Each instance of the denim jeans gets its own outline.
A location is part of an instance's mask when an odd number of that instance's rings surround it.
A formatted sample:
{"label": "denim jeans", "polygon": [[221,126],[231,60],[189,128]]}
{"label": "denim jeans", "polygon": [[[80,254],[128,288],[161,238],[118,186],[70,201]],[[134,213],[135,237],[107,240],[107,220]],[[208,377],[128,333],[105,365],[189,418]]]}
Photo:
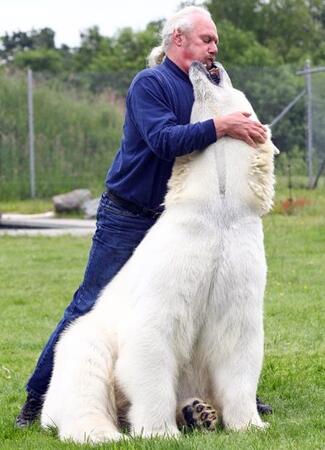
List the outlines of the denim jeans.
{"label": "denim jeans", "polygon": [[63,330],[74,320],[86,313],[92,308],[101,290],[115,275],[128,260],[151,226],[155,223],[156,219],[143,217],[132,213],[114,204],[104,192],[98,207],[96,228],[83,281],[74,295],[72,301],[66,309],[62,318],[42,351],[34,371],[26,386],[27,392],[36,397],[40,397],[45,394],[50,381],[53,365],[54,347]]}

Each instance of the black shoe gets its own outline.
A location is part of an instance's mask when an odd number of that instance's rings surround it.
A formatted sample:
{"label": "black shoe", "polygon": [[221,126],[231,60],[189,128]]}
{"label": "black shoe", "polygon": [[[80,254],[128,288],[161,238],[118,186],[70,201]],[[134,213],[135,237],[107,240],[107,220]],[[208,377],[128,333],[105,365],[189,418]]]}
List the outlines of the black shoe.
{"label": "black shoe", "polygon": [[272,406],[264,403],[257,395],[256,397],[256,401],[257,409],[260,414],[272,414],[273,412]]}
{"label": "black shoe", "polygon": [[25,402],[21,409],[19,414],[16,419],[15,425],[19,428],[23,428],[27,427],[33,423],[40,415],[43,403],[42,399],[35,397],[30,394],[28,394]]}

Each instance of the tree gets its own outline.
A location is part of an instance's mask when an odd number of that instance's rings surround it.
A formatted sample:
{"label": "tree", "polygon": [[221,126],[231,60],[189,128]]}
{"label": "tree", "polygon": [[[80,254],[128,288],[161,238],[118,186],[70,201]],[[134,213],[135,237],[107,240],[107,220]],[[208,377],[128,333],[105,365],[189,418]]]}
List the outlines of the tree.
{"label": "tree", "polygon": [[33,30],[29,32],[14,32],[10,35],[7,33],[3,36],[0,37],[0,57],[3,61],[8,62],[14,59],[16,54],[20,52],[32,50],[47,49],[55,49],[55,43],[54,41],[55,33],[52,29],[48,28],[44,28],[40,30]]}
{"label": "tree", "polygon": [[32,48],[32,40],[30,36],[25,32],[19,32],[15,32],[10,35],[7,33],[3,36],[0,37],[1,46],[0,47],[0,56],[3,61],[8,62],[13,60],[14,56],[17,52],[26,50]]}
{"label": "tree", "polygon": [[259,21],[261,10],[265,2],[258,0],[207,0],[206,5],[217,25],[222,21],[226,20],[232,23],[236,28],[254,33],[255,31],[256,25]]}
{"label": "tree", "polygon": [[112,46],[111,39],[101,35],[97,26],[95,26],[88,29],[80,35],[81,39],[81,45],[76,51],[74,59],[74,69],[77,71],[89,71],[89,68],[95,58],[100,54],[110,54],[112,51]]}
{"label": "tree", "polygon": [[40,30],[32,30],[30,34],[32,42],[32,48],[35,49],[55,49],[55,33],[52,29],[48,28],[44,28]]}
{"label": "tree", "polygon": [[139,32],[135,32],[129,27],[119,30],[115,36],[109,38],[100,35],[98,27],[94,27],[88,30],[82,36],[82,42],[80,47],[75,56],[75,66],[78,70],[92,72],[122,71],[125,70],[134,72],[140,70],[146,66],[146,58],[151,48],[158,44],[158,35],[162,22],[152,22],[148,24],[145,30]]}
{"label": "tree", "polygon": [[59,52],[55,50],[49,49],[38,49],[36,50],[31,50],[24,52],[20,52],[16,54],[14,61],[14,65],[20,68],[28,67],[37,72],[41,72],[60,73],[62,70],[63,63]]}
{"label": "tree", "polygon": [[246,31],[238,28],[227,20],[221,20],[218,29],[220,40],[218,58],[225,66],[253,66],[257,67],[264,66],[274,66],[283,63],[282,59],[274,52],[258,42],[253,32]]}
{"label": "tree", "polygon": [[207,0],[206,5],[220,28],[224,20],[231,22],[237,29],[253,33],[258,43],[280,57],[285,62],[302,64],[307,57],[311,58],[315,63],[324,60],[325,54],[325,0]]}
{"label": "tree", "polygon": [[[325,37],[325,29],[322,20],[324,13],[325,4],[324,0],[271,0],[263,7],[263,22],[268,24],[272,23],[271,27],[260,26],[258,33],[258,37],[261,42],[281,55],[286,62],[297,62],[301,65],[307,58],[316,59],[312,57],[317,54],[316,49],[323,44]],[[318,57],[322,57],[321,53]]]}
{"label": "tree", "polygon": [[[304,83],[302,77],[295,76],[295,71],[289,66],[282,65],[275,67],[230,67],[229,70],[233,84],[244,92],[252,103],[256,112],[263,123],[271,123],[274,118],[303,90]],[[280,151],[284,153],[295,147],[303,149],[305,145],[305,108],[304,101],[302,98],[287,115],[274,127],[273,134],[274,140]]]}

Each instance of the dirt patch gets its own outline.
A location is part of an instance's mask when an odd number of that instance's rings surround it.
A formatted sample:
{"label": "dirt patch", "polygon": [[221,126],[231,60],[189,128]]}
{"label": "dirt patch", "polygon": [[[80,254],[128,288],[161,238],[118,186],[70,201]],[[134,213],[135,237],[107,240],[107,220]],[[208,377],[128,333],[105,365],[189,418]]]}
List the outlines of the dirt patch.
{"label": "dirt patch", "polygon": [[311,205],[312,204],[311,200],[301,197],[299,198],[294,199],[292,198],[288,198],[282,201],[276,210],[278,210],[277,212],[281,213],[282,214],[291,215],[300,210]]}

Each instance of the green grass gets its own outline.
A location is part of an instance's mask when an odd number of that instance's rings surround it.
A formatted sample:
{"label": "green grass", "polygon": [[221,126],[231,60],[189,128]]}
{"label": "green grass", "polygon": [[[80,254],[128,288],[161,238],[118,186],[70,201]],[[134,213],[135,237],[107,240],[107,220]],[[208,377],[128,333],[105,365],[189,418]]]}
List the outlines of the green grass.
{"label": "green grass", "polygon": [[[52,199],[46,198],[42,199],[36,198],[37,199],[21,200],[14,200],[0,201],[0,214],[4,213],[35,214],[47,212],[54,211],[54,208]],[[55,215],[56,217],[61,218],[65,217],[68,218],[83,218],[84,214],[80,211],[72,211],[74,210],[57,213]],[[96,192],[96,195],[91,198],[94,198],[101,195]]]}
{"label": "green grass", "polygon": [[0,200],[0,213],[11,213],[32,214],[41,213],[53,210],[53,204],[51,199],[30,199],[28,200]]}
{"label": "green grass", "polygon": [[[214,433],[198,433],[188,434],[178,441],[148,440],[131,440],[127,443],[107,445],[100,448],[115,449],[199,449],[264,449],[324,449],[324,401],[325,395],[324,368],[324,320],[325,214],[325,188],[316,191],[294,190],[294,198],[308,198],[312,203],[302,209],[297,209],[290,215],[275,213],[269,215],[264,219],[265,241],[268,263],[268,282],[265,300],[265,360],[259,387],[259,395],[274,406],[274,415],[267,418],[271,425],[266,432],[228,433],[222,430]],[[37,424],[26,430],[16,430],[13,425],[14,419],[24,399],[24,385],[35,363],[37,356],[68,302],[83,273],[91,238],[58,237],[54,238],[38,237],[0,237],[0,303],[1,307],[0,350],[0,449],[71,449],[82,448],[72,444],[59,442],[54,434],[45,434]],[[275,211],[280,211],[279,205],[288,194],[280,182]]]}

